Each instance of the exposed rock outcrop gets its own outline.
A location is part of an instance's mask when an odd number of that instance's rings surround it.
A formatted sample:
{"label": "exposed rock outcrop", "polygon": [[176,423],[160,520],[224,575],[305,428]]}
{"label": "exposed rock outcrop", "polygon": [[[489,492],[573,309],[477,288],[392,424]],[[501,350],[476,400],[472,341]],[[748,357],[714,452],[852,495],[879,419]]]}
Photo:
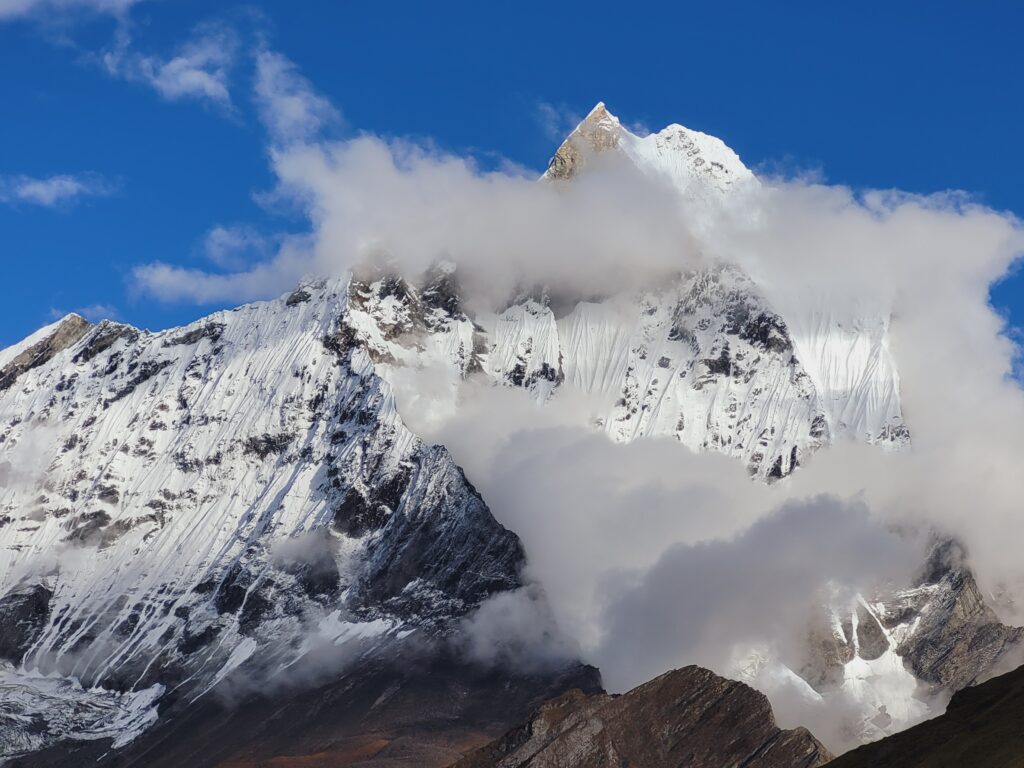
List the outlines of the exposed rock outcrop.
{"label": "exposed rock outcrop", "polygon": [[603,102],[599,102],[579,125],[562,144],[551,159],[546,174],[547,178],[558,180],[568,180],[578,175],[592,154],[614,149],[618,146],[621,133],[621,126],[616,118],[609,113]]}
{"label": "exposed rock outcrop", "polygon": [[51,332],[21,351],[0,368],[0,391],[9,389],[22,374],[47,363],[57,355],[77,342],[87,333],[92,326],[80,316],[71,314],[54,326],[50,326]]}
{"label": "exposed rock outcrop", "polygon": [[15,588],[0,599],[0,657],[16,664],[20,663],[25,654],[43,630],[49,618],[52,590],[40,584]]}
{"label": "exposed rock outcrop", "polygon": [[455,764],[454,768],[545,768],[564,765],[576,768],[619,768],[629,766],[648,768],[722,768],[729,766],[752,768],[807,768],[823,765],[831,759],[830,753],[806,729],[782,730],[776,725],[767,697],[742,683],[727,680],[699,667],[693,666],[669,672],[620,696],[588,695],[576,689],[542,705],[526,723]]}
{"label": "exposed rock outcrop", "polygon": [[891,630],[900,625],[913,625],[912,631],[904,632],[896,651],[904,657],[916,676],[937,691],[957,691],[986,677],[1005,655],[1019,647],[1024,637],[1024,628],[1004,625],[986,603],[968,566],[963,547],[951,539],[936,543],[919,577],[917,586],[884,603],[883,624]]}

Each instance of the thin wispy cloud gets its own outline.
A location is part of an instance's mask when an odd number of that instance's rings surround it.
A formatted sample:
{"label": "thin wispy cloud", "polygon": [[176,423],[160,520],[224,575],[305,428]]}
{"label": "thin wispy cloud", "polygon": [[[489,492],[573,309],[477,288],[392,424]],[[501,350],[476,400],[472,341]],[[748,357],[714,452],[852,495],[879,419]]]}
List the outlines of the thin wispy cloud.
{"label": "thin wispy cloud", "polygon": [[580,123],[585,116],[563,106],[557,106],[550,103],[541,101],[537,105],[535,112],[535,117],[544,134],[549,140],[559,142]]}
{"label": "thin wispy cloud", "polygon": [[206,256],[212,263],[221,268],[235,270],[242,268],[253,259],[266,255],[274,244],[274,240],[269,238],[250,226],[216,226],[207,233],[203,241],[203,248]]}
{"label": "thin wispy cloud", "polygon": [[0,21],[43,16],[56,13],[70,13],[79,12],[122,16],[141,0],[0,0]]}
{"label": "thin wispy cloud", "polygon": [[104,69],[111,76],[148,85],[167,100],[195,99],[225,110],[231,110],[230,78],[239,45],[238,36],[231,27],[220,24],[206,24],[196,29],[192,37],[180,46],[173,56],[166,58],[133,50],[128,32],[122,30],[114,47],[103,54],[101,59]]}
{"label": "thin wispy cloud", "polygon": [[257,54],[254,96],[262,120],[276,145],[285,145],[312,139],[324,129],[341,121],[340,114],[330,102],[318,93],[288,58],[275,52],[264,50]]}
{"label": "thin wispy cloud", "polygon": [[112,320],[118,320],[120,317],[120,312],[115,306],[108,304],[95,303],[70,310],[52,307],[50,311],[50,316],[52,320],[57,320],[61,319],[69,314],[76,314],[94,323],[105,319]]}
{"label": "thin wispy cloud", "polygon": [[[131,281],[137,293],[153,295],[167,302],[192,301],[201,304],[223,301],[225,297],[269,295],[307,270],[312,242],[308,236],[281,236],[269,238],[248,227],[218,227],[212,229],[203,240],[204,251],[210,261],[224,272],[220,274],[159,262],[138,265],[132,272]],[[290,59],[273,51],[262,49],[255,56],[256,69],[252,95],[261,120],[269,135],[271,152],[284,152],[321,140],[325,130],[342,122],[340,112],[323,96],[318,93]],[[291,201],[294,192],[276,190],[268,196]]]}
{"label": "thin wispy cloud", "polygon": [[157,261],[135,267],[130,275],[130,285],[137,294],[153,296],[165,302],[190,302],[202,305],[216,303],[241,296],[252,297],[268,297],[280,292],[281,286],[295,283],[295,274],[302,275],[309,265],[308,255],[313,243],[308,235],[289,235],[276,238],[276,247],[271,258],[257,258],[250,253],[244,268],[216,273],[201,269],[193,269]]}
{"label": "thin wispy cloud", "polygon": [[108,15],[118,19],[117,31],[112,43],[104,52],[84,54],[86,60],[97,61],[110,76],[149,85],[167,100],[196,99],[226,110],[232,109],[229,82],[239,45],[237,34],[229,25],[208,22],[197,27],[192,37],[180,45],[173,55],[167,56],[141,52],[134,47],[131,31],[130,10],[144,0],[0,0],[0,22],[23,19],[47,26],[65,27],[82,15]]}
{"label": "thin wispy cloud", "polygon": [[16,175],[0,176],[0,203],[17,205],[21,204],[53,208],[71,205],[84,198],[110,195],[116,188],[116,184],[101,176],[94,174],[73,175],[69,174],[60,174],[47,177],[34,177],[26,175]]}

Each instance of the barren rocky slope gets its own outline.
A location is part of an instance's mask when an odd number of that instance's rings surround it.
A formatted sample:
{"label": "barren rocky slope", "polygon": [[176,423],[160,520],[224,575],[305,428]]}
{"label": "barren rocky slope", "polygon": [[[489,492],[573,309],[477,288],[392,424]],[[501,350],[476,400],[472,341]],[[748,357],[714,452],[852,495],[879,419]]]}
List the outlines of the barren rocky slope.
{"label": "barren rocky slope", "polygon": [[579,768],[620,768],[625,765],[648,768],[722,768],[726,766],[744,766],[748,768],[809,768],[824,765],[832,756],[806,729],[784,730],[777,727],[766,697],[743,684],[723,679],[700,667],[693,666],[669,672],[618,697],[588,694],[576,689],[544,704],[529,721],[455,764],[454,768],[542,768],[560,766]]}

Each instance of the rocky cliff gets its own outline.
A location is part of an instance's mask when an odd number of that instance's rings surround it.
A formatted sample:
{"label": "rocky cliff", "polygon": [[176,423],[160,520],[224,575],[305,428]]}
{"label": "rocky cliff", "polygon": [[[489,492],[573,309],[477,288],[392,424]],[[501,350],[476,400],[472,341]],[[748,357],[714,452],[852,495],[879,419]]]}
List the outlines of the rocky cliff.
{"label": "rocky cliff", "polygon": [[776,726],[767,698],[744,684],[724,679],[700,667],[691,666],[667,673],[620,696],[590,695],[576,689],[542,705],[527,722],[455,764],[454,768],[539,768],[551,766],[572,766],[576,768],[619,768],[626,765],[649,768],[723,768],[727,766],[805,768],[824,765],[832,756],[806,729],[782,730]]}

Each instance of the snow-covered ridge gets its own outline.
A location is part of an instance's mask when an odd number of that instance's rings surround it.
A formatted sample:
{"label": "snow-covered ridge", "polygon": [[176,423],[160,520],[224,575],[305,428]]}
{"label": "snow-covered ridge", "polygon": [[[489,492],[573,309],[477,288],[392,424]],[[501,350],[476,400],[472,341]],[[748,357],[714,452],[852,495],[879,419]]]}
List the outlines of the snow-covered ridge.
{"label": "snow-covered ridge", "polygon": [[[0,619],[8,630],[0,640],[0,655],[21,668],[25,685],[53,674],[82,682],[60,688],[63,699],[89,698],[92,687],[139,693],[161,685],[195,697],[244,663],[273,671],[293,663],[305,637],[324,633],[339,641],[370,642],[365,627],[378,639],[442,628],[494,592],[518,586],[522,553],[517,538],[499,526],[443,447],[426,445],[402,424],[389,385],[376,374],[370,354],[350,336],[348,279],[305,285],[280,299],[216,313],[186,327],[153,333],[114,323],[57,325],[7,357],[11,382],[0,394]],[[32,743],[69,736],[89,739],[92,726],[68,715]],[[35,349],[30,364],[10,368],[26,349]],[[103,693],[112,706],[125,699]]]}
{"label": "snow-covered ridge", "polygon": [[454,313],[423,307],[432,279],[418,285],[398,275],[382,273],[359,286],[351,315],[354,331],[387,370],[393,366],[448,366],[453,384],[476,370],[500,384],[527,389],[536,400],[545,402],[567,386],[586,393],[597,404],[593,419],[614,441],[628,441],[647,436],[672,436],[695,451],[717,451],[741,460],[753,476],[770,479],[785,477],[815,450],[841,437],[898,447],[910,439],[901,417],[897,377],[886,342],[884,324],[838,334],[830,317],[820,318],[820,333],[796,336],[748,277],[734,267],[721,267],[680,275],[655,290],[631,292],[598,302],[581,301],[559,318],[544,294],[526,295],[498,314],[471,318],[463,311],[456,271],[444,277]]}

